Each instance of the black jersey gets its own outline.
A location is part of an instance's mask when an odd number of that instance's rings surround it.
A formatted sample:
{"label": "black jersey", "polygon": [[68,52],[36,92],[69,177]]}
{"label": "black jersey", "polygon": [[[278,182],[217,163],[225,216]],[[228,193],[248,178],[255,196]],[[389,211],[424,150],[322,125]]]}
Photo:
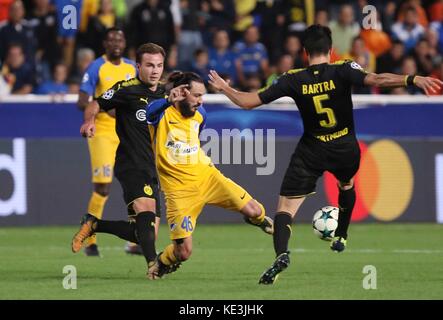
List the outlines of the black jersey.
{"label": "black jersey", "polygon": [[304,136],[313,138],[325,142],[338,142],[345,136],[355,136],[351,95],[352,85],[363,85],[364,79],[367,74],[356,62],[347,60],[337,62],[333,64],[324,63],[310,66],[304,69],[291,70],[281,76],[270,86],[261,90],[258,95],[263,103],[268,103],[281,97],[288,96],[294,99],[300,112],[304,126]]}
{"label": "black jersey", "polygon": [[146,119],[146,105],[153,100],[159,99],[165,97],[165,90],[163,86],[159,85],[156,91],[151,91],[147,85],[141,82],[137,77],[129,80],[117,82],[113,87],[102,94],[97,100],[101,109],[107,111],[115,108],[116,112],[116,132],[120,141],[116,154],[115,171],[116,175],[127,170],[134,170],[146,172],[152,177],[156,177],[155,160],[151,144],[151,139],[148,126]]}

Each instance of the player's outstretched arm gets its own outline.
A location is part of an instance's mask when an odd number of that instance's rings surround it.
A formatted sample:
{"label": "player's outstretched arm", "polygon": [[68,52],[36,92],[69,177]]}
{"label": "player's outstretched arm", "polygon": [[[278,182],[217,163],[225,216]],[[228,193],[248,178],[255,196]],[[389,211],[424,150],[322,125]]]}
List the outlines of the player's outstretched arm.
{"label": "player's outstretched arm", "polygon": [[99,105],[98,105],[97,101],[93,101],[89,103],[84,112],[84,122],[81,127],[80,130],[81,135],[88,138],[93,137],[95,133],[95,118],[98,113],[99,113],[100,109]]}
{"label": "player's outstretched arm", "polygon": [[435,78],[429,77],[416,76],[400,75],[388,73],[374,74],[376,73],[371,73],[366,76],[364,80],[364,84],[368,86],[387,87],[403,87],[411,85],[414,85],[424,91],[426,95],[430,95],[432,93],[436,93],[439,89],[443,88],[443,82],[440,80]]}
{"label": "player's outstretched arm", "polygon": [[235,89],[231,87],[225,80],[220,77],[216,71],[211,70],[209,76],[209,82],[217,91],[221,92],[227,96],[233,103],[239,106],[244,109],[253,109],[263,104],[257,92],[250,93],[248,92],[242,92]]}

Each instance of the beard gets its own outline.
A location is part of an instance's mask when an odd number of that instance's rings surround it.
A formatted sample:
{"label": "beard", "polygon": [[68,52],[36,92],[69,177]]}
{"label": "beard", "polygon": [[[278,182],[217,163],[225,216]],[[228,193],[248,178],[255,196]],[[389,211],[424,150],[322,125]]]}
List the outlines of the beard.
{"label": "beard", "polygon": [[112,50],[109,54],[109,58],[112,60],[116,60],[121,58],[122,56],[122,54],[114,54],[114,53]]}
{"label": "beard", "polygon": [[195,115],[195,111],[192,109],[199,106],[198,104],[192,105],[189,103],[185,101],[180,101],[178,105],[179,106],[179,110],[182,116],[186,118],[192,117]]}

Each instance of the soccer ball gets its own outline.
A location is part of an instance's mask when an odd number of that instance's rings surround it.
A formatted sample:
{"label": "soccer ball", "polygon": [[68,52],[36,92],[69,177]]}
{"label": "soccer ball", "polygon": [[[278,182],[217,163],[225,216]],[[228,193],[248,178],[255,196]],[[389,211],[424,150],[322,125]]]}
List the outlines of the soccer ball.
{"label": "soccer ball", "polygon": [[336,207],[330,206],[326,206],[316,211],[313,217],[313,226],[314,232],[321,240],[329,241],[333,238],[338,225],[338,221],[339,209]]}

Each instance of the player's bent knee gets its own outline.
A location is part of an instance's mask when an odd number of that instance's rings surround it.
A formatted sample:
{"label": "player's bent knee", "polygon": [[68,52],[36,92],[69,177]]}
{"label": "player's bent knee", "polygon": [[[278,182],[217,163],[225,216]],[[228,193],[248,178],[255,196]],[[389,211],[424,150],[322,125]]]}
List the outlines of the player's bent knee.
{"label": "player's bent knee", "polygon": [[154,199],[143,197],[145,198],[139,198],[133,201],[132,205],[133,209],[137,215],[140,212],[145,212],[147,211],[156,213],[155,212],[156,208],[156,204]]}

